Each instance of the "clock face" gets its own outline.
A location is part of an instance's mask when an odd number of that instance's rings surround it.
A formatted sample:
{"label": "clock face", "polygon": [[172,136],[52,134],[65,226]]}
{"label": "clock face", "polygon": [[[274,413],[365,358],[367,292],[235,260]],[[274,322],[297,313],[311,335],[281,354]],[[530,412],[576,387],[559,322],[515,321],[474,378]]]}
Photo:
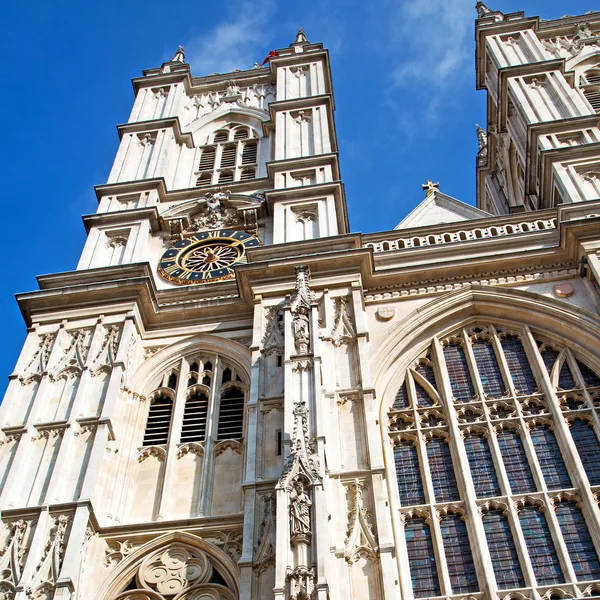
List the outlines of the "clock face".
{"label": "clock face", "polygon": [[159,262],[158,271],[161,276],[168,281],[179,285],[200,284],[235,278],[234,266],[247,262],[246,249],[260,245],[259,239],[242,231],[224,229],[199,233],[179,241],[172,245],[163,255]]}

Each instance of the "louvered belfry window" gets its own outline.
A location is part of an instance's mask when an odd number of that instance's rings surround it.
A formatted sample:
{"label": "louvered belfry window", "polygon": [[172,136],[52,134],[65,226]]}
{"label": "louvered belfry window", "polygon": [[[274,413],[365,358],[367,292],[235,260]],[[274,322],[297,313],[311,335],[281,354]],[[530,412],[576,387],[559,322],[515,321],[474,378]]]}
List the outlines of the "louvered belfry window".
{"label": "louvered belfry window", "polygon": [[[196,443],[203,444],[230,439],[239,440],[243,438],[246,388],[243,375],[233,366],[217,356],[197,356],[181,359],[178,368],[171,369],[163,374],[158,381],[158,387],[150,394],[151,400],[143,441],[143,446]],[[172,423],[173,415],[177,412],[182,415],[177,422]],[[175,411],[173,407],[183,405],[183,411]],[[180,374],[185,377],[184,382],[179,380]]]}
{"label": "louvered belfry window", "polygon": [[258,139],[253,129],[246,125],[232,124],[219,129],[211,135],[208,144],[198,149],[199,155],[196,174],[196,186],[212,185],[220,183],[228,183],[238,181],[250,180],[256,178],[258,163]]}
{"label": "louvered belfry window", "polygon": [[[454,598],[456,594],[483,594],[493,572],[498,598],[517,597],[582,597],[600,589],[600,521],[595,503],[600,503],[600,371],[569,349],[528,331],[502,329],[486,323],[460,329],[433,343],[402,375],[388,402],[393,475],[398,491],[396,504],[404,536],[410,574],[401,575],[415,598]],[[596,500],[589,504],[590,494],[576,486],[589,484]],[[483,560],[472,561],[476,547]]]}
{"label": "louvered belfry window", "polygon": [[582,83],[581,87],[586,98],[596,112],[600,112],[600,69],[596,68],[594,69],[590,69],[583,74],[585,79]]}

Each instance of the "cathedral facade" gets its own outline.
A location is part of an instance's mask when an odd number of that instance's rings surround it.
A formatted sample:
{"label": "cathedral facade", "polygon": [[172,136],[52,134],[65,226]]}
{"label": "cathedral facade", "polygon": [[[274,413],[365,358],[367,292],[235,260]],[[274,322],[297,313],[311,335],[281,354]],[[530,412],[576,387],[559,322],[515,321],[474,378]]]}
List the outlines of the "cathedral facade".
{"label": "cathedral facade", "polygon": [[182,47],[170,61],[134,80],[135,100],[129,121],[118,128],[121,142],[107,183],[97,186],[98,212],[83,217],[88,236],[76,271],[39,276],[39,290],[17,296],[29,332],[0,410],[0,595],[6,600],[410,600],[414,598],[546,600],[600,595],[600,12],[548,21],[495,11],[477,3],[477,87],[487,90],[488,125],[478,128],[477,208],[459,202],[428,181],[423,202],[391,232],[351,233],[339,165],[328,51],[300,31],[291,46],[273,52],[268,66],[202,77],[192,75]]}

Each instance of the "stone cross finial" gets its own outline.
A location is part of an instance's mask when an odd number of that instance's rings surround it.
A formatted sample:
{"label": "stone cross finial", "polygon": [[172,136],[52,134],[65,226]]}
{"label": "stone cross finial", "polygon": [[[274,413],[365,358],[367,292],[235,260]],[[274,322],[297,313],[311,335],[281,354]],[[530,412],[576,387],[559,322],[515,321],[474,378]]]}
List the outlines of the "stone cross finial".
{"label": "stone cross finial", "polygon": [[487,14],[488,14],[492,12],[482,1],[478,1],[476,5],[476,9],[478,14],[478,18],[482,18]]}
{"label": "stone cross finial", "polygon": [[435,184],[432,180],[428,180],[426,184],[422,184],[422,189],[427,191],[426,192],[426,197],[430,196],[434,191],[439,190],[439,182]]}

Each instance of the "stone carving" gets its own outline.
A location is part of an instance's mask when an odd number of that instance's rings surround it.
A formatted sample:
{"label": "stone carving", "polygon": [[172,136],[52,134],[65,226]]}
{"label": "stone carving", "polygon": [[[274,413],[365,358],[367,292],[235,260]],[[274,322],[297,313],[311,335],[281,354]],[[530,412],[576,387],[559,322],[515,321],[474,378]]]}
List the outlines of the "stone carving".
{"label": "stone carving", "polygon": [[63,561],[66,542],[66,534],[72,518],[63,514],[53,519],[52,524],[43,553],[30,586],[27,590],[27,595],[34,600],[53,597],[54,585],[59,577]]}
{"label": "stone carving", "polygon": [[487,157],[488,153],[488,140],[486,131],[480,126],[476,124],[477,131],[478,149],[478,156],[483,157]]}
{"label": "stone carving", "polygon": [[34,379],[39,379],[46,372],[52,344],[55,338],[54,334],[43,334],[39,336],[39,343],[37,348],[31,361],[24,370],[19,379],[22,384],[30,383]]}
{"label": "stone carving", "polygon": [[312,503],[305,492],[304,484],[300,478],[294,484],[290,494],[290,530],[292,543],[299,537],[303,537],[310,540],[311,532],[311,517],[310,515]]}
{"label": "stone carving", "polygon": [[600,41],[599,36],[593,33],[590,28],[589,23],[579,23],[574,26],[572,35],[546,39],[542,41],[549,54],[556,58],[564,58],[568,59],[576,56],[580,54],[586,45],[591,45],[600,46]]}
{"label": "stone carving", "polygon": [[224,551],[232,560],[236,565],[242,553],[242,545],[243,535],[241,531],[236,529],[228,532],[217,532],[203,537],[203,539]]}
{"label": "stone carving", "polygon": [[363,496],[365,486],[359,479],[355,479],[347,488],[348,502],[348,516],[347,533],[345,541],[345,558],[350,564],[356,561],[362,553],[374,557],[378,549],[377,543],[369,522],[370,516],[370,512],[364,507]]}
{"label": "stone carving", "polygon": [[265,334],[262,341],[263,346],[262,351],[266,356],[273,354],[283,355],[284,347],[283,311],[280,306],[275,306],[268,309],[266,318],[267,322],[266,327]]}
{"label": "stone carving", "polygon": [[104,563],[106,567],[110,567],[120,563],[124,558],[133,552],[137,548],[128,540],[120,541],[116,540],[114,541],[108,541],[105,551],[106,556],[105,557]]}
{"label": "stone carving", "polygon": [[356,336],[348,311],[347,302],[347,297],[341,296],[334,299],[335,313],[334,324],[331,335],[332,344],[337,347],[343,344],[351,344],[355,342]]}
{"label": "stone carving", "polygon": [[314,299],[314,295],[311,291],[309,285],[310,272],[308,266],[304,265],[296,266],[296,288],[291,300],[292,323],[295,345],[297,354],[308,354],[310,341],[310,325],[309,320],[310,310],[310,306]]}
{"label": "stone carving", "polygon": [[93,362],[90,370],[92,374],[96,374],[103,369],[112,367],[116,359],[117,348],[120,330],[119,325],[113,325],[108,329],[104,329],[104,337],[102,345]]}
{"label": "stone carving", "polygon": [[191,115],[191,121],[195,120],[215,110],[225,103],[233,103],[239,106],[268,111],[268,105],[276,99],[276,89],[272,84],[255,85],[242,88],[230,82],[226,82],[227,87],[225,91],[213,91],[201,94],[196,94],[191,98],[186,106]]}
{"label": "stone carving", "polygon": [[9,532],[4,546],[0,552],[0,597],[4,600],[12,600],[15,595],[15,588],[21,577],[25,557],[27,550],[24,543],[26,533],[31,522],[30,521],[18,520],[8,524]]}
{"label": "stone carving", "polygon": [[146,360],[150,358],[156,354],[161,348],[163,346],[149,346],[144,349],[144,359]]}
{"label": "stone carving", "polygon": [[189,453],[194,454],[197,456],[204,456],[204,449],[203,445],[197,442],[189,442],[180,446],[177,451],[177,458],[179,459]]}
{"label": "stone carving", "polygon": [[299,207],[293,210],[293,212],[296,222],[305,224],[317,221],[318,216],[318,212],[317,208],[305,208]]}
{"label": "stone carving", "polygon": [[[159,594],[171,597],[199,584],[209,581],[212,574],[212,567],[207,555],[199,550],[193,550],[182,545],[174,544],[165,550],[161,550],[150,555],[141,565],[138,571],[137,578],[141,587],[147,590],[153,590]],[[132,592],[131,597],[140,598],[139,593]],[[200,598],[204,594],[199,594]]]}
{"label": "stone carving", "polygon": [[296,350],[297,354],[307,354],[308,352],[310,342],[309,309],[303,306],[300,306],[295,313],[293,319],[293,332]]}
{"label": "stone carving", "polygon": [[242,447],[241,443],[234,440],[225,440],[220,442],[215,446],[213,451],[215,456],[219,456],[229,449],[233,450],[236,454],[242,454]]}
{"label": "stone carving", "polygon": [[237,210],[233,208],[225,208],[229,198],[229,193],[223,192],[209,193],[205,195],[204,203],[206,208],[206,212],[198,217],[192,219],[191,226],[184,230],[185,233],[192,233],[206,229],[217,229],[223,227],[228,227],[238,225],[242,222]]}
{"label": "stone carving", "polygon": [[294,44],[305,44],[310,43],[307,39],[306,35],[302,27],[298,30]]}
{"label": "stone carving", "polygon": [[255,565],[259,566],[268,561],[272,561],[275,556],[275,547],[276,543],[275,532],[275,512],[276,508],[275,499],[273,492],[269,492],[261,495],[262,509],[262,516],[258,531],[257,542],[255,549]]}
{"label": "stone carving", "polygon": [[87,356],[91,334],[90,330],[84,329],[80,329],[73,332],[67,332],[70,337],[69,343],[58,363],[53,370],[56,373],[60,374],[62,371],[79,372],[83,369]]}
{"label": "stone carving", "polygon": [[139,452],[137,460],[140,463],[150,457],[155,457],[158,461],[163,462],[166,456],[166,450],[159,446],[150,446],[144,448]]}
{"label": "stone carving", "polygon": [[478,18],[482,18],[486,15],[491,13],[492,12],[481,0],[477,2],[476,7]]}

